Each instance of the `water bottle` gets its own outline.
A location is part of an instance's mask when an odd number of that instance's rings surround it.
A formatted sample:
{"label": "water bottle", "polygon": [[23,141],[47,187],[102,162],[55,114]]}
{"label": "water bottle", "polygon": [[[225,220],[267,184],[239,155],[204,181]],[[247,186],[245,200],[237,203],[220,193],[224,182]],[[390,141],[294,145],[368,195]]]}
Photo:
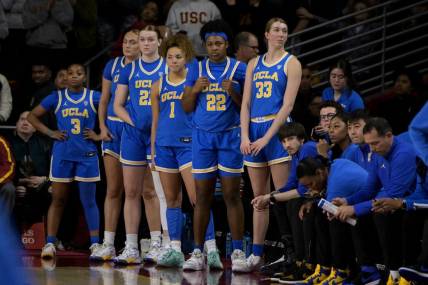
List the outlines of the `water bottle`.
{"label": "water bottle", "polygon": [[232,233],[228,232],[226,238],[226,258],[230,258],[232,251],[232,241],[231,234]]}

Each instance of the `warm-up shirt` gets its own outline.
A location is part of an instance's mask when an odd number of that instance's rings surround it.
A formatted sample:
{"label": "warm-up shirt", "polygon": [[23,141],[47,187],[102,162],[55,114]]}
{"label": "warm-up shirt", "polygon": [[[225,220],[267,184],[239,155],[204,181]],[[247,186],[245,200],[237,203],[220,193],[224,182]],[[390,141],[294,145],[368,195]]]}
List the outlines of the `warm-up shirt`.
{"label": "warm-up shirt", "polygon": [[354,205],[356,215],[359,216],[370,213],[372,205],[371,199],[376,198],[403,198],[415,189],[416,175],[416,155],[412,145],[406,143],[394,137],[392,146],[388,153],[383,159],[377,154],[372,154],[372,167],[369,167],[369,175],[364,189],[350,196],[346,197],[348,204]]}
{"label": "warm-up shirt", "polygon": [[287,182],[285,186],[279,189],[279,192],[284,192],[296,189],[301,197],[307,192],[307,188],[302,185],[298,182],[297,173],[297,167],[300,161],[301,161],[305,158],[310,157],[316,157],[317,155],[316,143],[312,141],[308,141],[302,145],[298,152],[292,156],[291,168],[289,176]]}
{"label": "warm-up shirt", "polygon": [[[357,92],[353,90],[346,89],[344,90],[343,90],[341,95],[337,101],[336,102],[340,104],[341,104],[344,109],[344,111],[348,113],[354,111],[358,109],[364,109],[364,103],[361,97]],[[327,88],[323,90],[322,96],[322,100],[325,101],[335,101],[334,96],[334,91],[331,87],[327,87]]]}
{"label": "warm-up shirt", "polygon": [[337,159],[333,161],[330,167],[329,173],[327,181],[327,189],[326,193],[328,202],[332,200],[337,197],[346,197],[353,194],[363,190],[367,179],[368,174],[367,171],[357,164],[347,159]]}

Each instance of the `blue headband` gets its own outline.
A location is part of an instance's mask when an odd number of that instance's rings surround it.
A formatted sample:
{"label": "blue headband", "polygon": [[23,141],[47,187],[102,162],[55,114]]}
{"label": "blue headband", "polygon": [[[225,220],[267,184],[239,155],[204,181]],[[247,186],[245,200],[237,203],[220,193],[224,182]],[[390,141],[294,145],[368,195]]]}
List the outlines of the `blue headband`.
{"label": "blue headband", "polygon": [[217,36],[222,37],[226,42],[228,39],[227,35],[223,32],[213,32],[211,33],[206,33],[205,36],[205,41],[209,38],[207,37],[213,36]]}

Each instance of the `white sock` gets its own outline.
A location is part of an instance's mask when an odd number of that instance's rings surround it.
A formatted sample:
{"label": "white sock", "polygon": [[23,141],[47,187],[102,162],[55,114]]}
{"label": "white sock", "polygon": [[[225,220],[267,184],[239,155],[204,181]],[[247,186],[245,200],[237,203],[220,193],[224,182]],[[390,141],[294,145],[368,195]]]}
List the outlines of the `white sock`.
{"label": "white sock", "polygon": [[394,270],[390,270],[390,274],[394,280],[398,280],[400,277],[400,276],[399,272]]}
{"label": "white sock", "polygon": [[161,232],[159,231],[152,231],[150,232],[151,242],[157,241],[161,242]]}
{"label": "white sock", "polygon": [[216,240],[214,239],[211,240],[209,240],[205,241],[206,249],[207,247],[207,252],[217,251]]}
{"label": "white sock", "polygon": [[181,241],[179,240],[175,240],[171,241],[171,246],[174,250],[182,252],[181,251]]}
{"label": "white sock", "polygon": [[115,232],[104,231],[104,243],[108,245],[114,245],[115,237]]}
{"label": "white sock", "polygon": [[164,247],[165,248],[170,246],[171,242],[169,237],[169,233],[166,231],[164,231],[162,235],[162,247]]}
{"label": "white sock", "polygon": [[134,248],[138,248],[138,234],[126,234],[126,245],[130,245],[129,246]]}
{"label": "white sock", "polygon": [[167,207],[166,200],[163,188],[160,179],[159,172],[155,171],[151,171],[155,190],[157,196],[159,200],[160,208],[160,214],[162,229],[167,232],[168,228],[166,214]]}

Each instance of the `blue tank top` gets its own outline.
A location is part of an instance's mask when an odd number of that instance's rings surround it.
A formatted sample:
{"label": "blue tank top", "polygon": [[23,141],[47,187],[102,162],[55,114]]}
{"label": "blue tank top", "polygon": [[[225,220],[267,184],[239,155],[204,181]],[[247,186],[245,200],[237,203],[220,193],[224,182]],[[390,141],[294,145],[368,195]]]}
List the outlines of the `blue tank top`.
{"label": "blue tank top", "polygon": [[264,59],[266,55],[257,57],[253,72],[251,95],[250,114],[250,118],[254,118],[277,114],[282,106],[284,95],[287,85],[287,76],[286,72],[287,68],[287,64],[292,55],[286,52],[278,61],[272,64],[267,64]]}
{"label": "blue tank top", "polygon": [[240,122],[240,109],[235,104],[232,99],[222,87],[222,81],[228,79],[234,81],[234,89],[239,93],[241,93],[245,76],[246,65],[232,58],[227,57],[224,63],[215,63],[211,62],[207,59],[200,61],[198,66],[199,76],[208,77],[210,85],[202,90],[197,99],[196,106],[193,118],[193,122],[196,127],[209,132],[219,132],[239,126]]}
{"label": "blue tank top", "polygon": [[128,86],[129,94],[129,100],[126,108],[135,127],[146,132],[150,132],[152,119],[151,102],[151,85],[159,79],[162,75],[167,73],[167,67],[163,58],[159,58],[155,62],[147,63],[139,59],[125,66],[125,67],[120,74],[118,84],[123,84]]}
{"label": "blue tank top", "polygon": [[110,94],[111,94],[110,100],[108,104],[107,111],[107,117],[114,118],[118,120],[120,120],[121,119],[117,118],[113,108],[115,98],[115,94],[120,74],[123,69],[124,69],[125,65],[125,57],[123,56],[121,57],[117,57],[109,61],[106,65],[103,72],[103,77],[111,82]]}
{"label": "blue tank top", "polygon": [[85,140],[83,133],[86,128],[93,129],[97,118],[97,111],[95,106],[99,104],[100,94],[101,93],[84,88],[82,92],[76,93],[66,89],[55,91],[40,103],[47,110],[53,110],[56,116],[58,130],[67,132],[67,139],[64,141],[54,141],[53,154],[67,160],[76,161],[80,161],[97,156],[97,149],[95,143],[91,140]]}
{"label": "blue tank top", "polygon": [[192,125],[191,123],[192,117],[191,113],[187,115],[183,110],[181,101],[182,99],[184,89],[185,79],[181,82],[176,84],[169,82],[168,77],[165,73],[159,81],[159,117],[156,140],[156,144],[161,146],[190,147],[190,143],[192,134]]}

